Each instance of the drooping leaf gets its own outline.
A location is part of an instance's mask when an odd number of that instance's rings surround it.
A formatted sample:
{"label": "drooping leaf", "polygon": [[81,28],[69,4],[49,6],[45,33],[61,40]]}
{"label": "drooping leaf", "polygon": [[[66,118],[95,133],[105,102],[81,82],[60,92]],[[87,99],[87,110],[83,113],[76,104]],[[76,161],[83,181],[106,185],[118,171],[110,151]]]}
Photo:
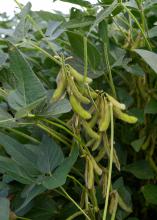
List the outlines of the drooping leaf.
{"label": "drooping leaf", "polygon": [[143,160],[139,160],[139,161],[134,162],[131,164],[129,164],[124,167],[124,170],[131,173],[135,176],[140,179],[150,179],[154,177],[154,172],[151,167],[149,163],[147,161]]}
{"label": "drooping leaf", "polygon": [[157,193],[157,185],[149,184],[142,187],[142,192],[146,201],[151,204],[156,205],[157,205],[157,195],[156,197]]}
{"label": "drooping leaf", "polygon": [[142,49],[135,49],[135,52],[139,54],[149,66],[153,69],[156,74],[157,72],[157,64],[156,66],[157,62],[157,54],[153,52]]}
{"label": "drooping leaf", "polygon": [[9,220],[10,205],[10,203],[8,199],[6,198],[0,197],[0,219],[3,220]]}
{"label": "drooping leaf", "polygon": [[77,145],[75,144],[73,147],[69,157],[66,158],[60,165],[52,174],[52,176],[45,178],[46,179],[42,182],[43,186],[49,189],[53,189],[63,185],[66,181],[67,176],[76,160],[78,156],[79,150]]}
{"label": "drooping leaf", "polygon": [[37,77],[32,70],[29,64],[25,59],[21,52],[13,45],[11,45],[9,53],[10,57],[10,69],[15,78],[16,82],[16,90],[12,91],[8,97],[8,102],[10,106],[14,109],[19,111],[17,115],[21,117],[24,116],[28,113],[42,101],[45,99],[46,92],[43,86]]}

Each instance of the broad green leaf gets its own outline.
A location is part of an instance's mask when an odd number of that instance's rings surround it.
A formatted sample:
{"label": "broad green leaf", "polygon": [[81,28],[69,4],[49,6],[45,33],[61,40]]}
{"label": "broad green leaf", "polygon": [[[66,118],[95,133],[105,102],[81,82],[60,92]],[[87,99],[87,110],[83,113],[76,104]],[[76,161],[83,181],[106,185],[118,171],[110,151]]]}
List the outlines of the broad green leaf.
{"label": "broad green leaf", "polygon": [[0,109],[0,127],[12,127],[16,126],[16,124],[15,119],[11,116],[13,115],[11,115],[7,112],[1,108]]}
{"label": "broad green leaf", "polygon": [[33,182],[33,180],[31,179],[26,171],[26,170],[23,169],[17,165],[16,161],[12,160],[9,158],[2,156],[0,156],[0,170],[3,170],[4,174],[5,173],[12,178],[17,181],[24,184],[29,184]]}
{"label": "broad green leaf", "polygon": [[43,86],[37,77],[32,70],[29,64],[19,50],[13,45],[11,45],[10,48],[9,52],[10,58],[10,69],[15,78],[16,82],[16,88],[13,92],[12,91],[8,97],[8,102],[12,108],[19,111],[18,114],[20,117],[24,116],[28,113],[40,103],[45,99],[46,94],[45,90]]}
{"label": "broad green leaf", "polygon": [[0,219],[3,220],[9,220],[10,206],[10,201],[6,198],[0,197]]}
{"label": "broad green leaf", "polygon": [[43,186],[49,189],[53,189],[62,186],[66,181],[67,176],[76,160],[78,156],[79,150],[78,146],[75,144],[72,149],[71,153],[70,153],[69,157],[66,158],[60,165],[52,174],[52,176],[48,177],[47,176],[43,182],[42,181]]}
{"label": "broad green leaf", "polygon": [[145,114],[156,114],[157,112],[157,101],[154,99],[150,99],[150,100],[146,105],[144,110]]}
{"label": "broad green leaf", "polygon": [[149,66],[153,69],[156,74],[157,72],[157,54],[153,52],[142,49],[135,49],[135,52],[140,55]]}
{"label": "broad green leaf", "polygon": [[[68,31],[67,34],[68,34],[69,42],[70,42],[72,51],[83,60],[84,58],[84,48],[83,39],[83,35],[70,31]],[[88,59],[89,64],[94,68],[92,69],[98,69],[98,68],[100,64],[101,58],[100,54],[98,50],[93,43],[88,40],[87,43]]]}
{"label": "broad green leaf", "polygon": [[59,145],[52,140],[52,139],[47,136],[45,136],[42,142],[39,146],[38,150],[37,163],[38,169],[43,173],[48,173],[46,174],[53,172],[53,170],[57,168],[63,161],[64,160],[64,156],[62,151]]}
{"label": "broad green leaf", "polygon": [[[20,143],[14,139],[7,135],[0,132],[0,143],[4,148],[6,151],[18,165],[24,168],[28,171],[30,175],[37,175],[38,173],[37,167],[35,166],[36,164],[36,160],[37,156],[31,151],[23,144]],[[32,148],[34,147],[32,144]]]}
{"label": "broad green leaf", "polygon": [[[61,0],[61,1],[70,3],[82,6],[83,7],[91,7],[91,5],[89,1],[83,0]],[[55,2],[56,0],[53,1]]]}
{"label": "broad green leaf", "polygon": [[142,192],[145,198],[146,202],[154,205],[157,205],[157,185],[149,184],[147,185],[146,185],[142,187]]}
{"label": "broad green leaf", "polygon": [[70,102],[66,99],[60,99],[62,100],[57,101],[59,102],[53,103],[49,105],[47,110],[39,114],[40,116],[51,117],[56,116],[61,114],[66,113],[71,111],[71,107]]}
{"label": "broad green leaf", "polygon": [[154,173],[150,165],[147,161],[143,160],[139,160],[139,161],[134,162],[131,164],[126,165],[123,169],[123,170],[131,173],[135,176],[140,179],[149,179],[153,178],[155,174]]}

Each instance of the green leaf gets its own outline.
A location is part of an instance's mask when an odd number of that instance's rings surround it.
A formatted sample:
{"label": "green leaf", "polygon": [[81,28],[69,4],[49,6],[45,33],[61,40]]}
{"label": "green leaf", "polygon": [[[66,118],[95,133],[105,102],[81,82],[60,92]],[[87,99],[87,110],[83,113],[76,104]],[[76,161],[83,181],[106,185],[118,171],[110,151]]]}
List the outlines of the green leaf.
{"label": "green leaf", "polygon": [[126,165],[123,169],[123,170],[131,173],[136,177],[140,179],[149,179],[153,178],[155,174],[154,173],[150,165],[147,161],[143,160],[138,160],[140,161],[135,161],[134,163]]}
{"label": "green leaf", "polygon": [[95,27],[96,26],[106,18],[111,15],[114,10],[117,6],[118,4],[117,5],[117,0],[116,0],[106,9],[101,10],[97,15],[96,19],[92,26],[91,25],[90,31],[94,29]]}
{"label": "green leaf", "polygon": [[53,103],[49,105],[47,110],[39,114],[39,116],[51,117],[56,116],[61,114],[66,113],[71,111],[71,106],[69,101],[67,100],[69,99],[60,99],[62,100],[57,101],[59,102]]}
{"label": "green leaf", "polygon": [[8,54],[1,51],[0,52],[0,66],[4,65],[8,57]]}
{"label": "green leaf", "polygon": [[62,186],[66,181],[67,176],[76,160],[78,156],[79,150],[78,146],[75,144],[73,147],[69,157],[65,159],[62,163],[52,174],[52,176],[45,178],[46,179],[42,182],[43,186],[49,189],[53,189]]}
{"label": "green leaf", "polygon": [[[83,7],[91,7],[91,5],[89,1],[83,0],[61,0],[61,1],[70,3],[82,6]],[[57,0],[53,0],[55,1]]]}
{"label": "green leaf", "polygon": [[50,138],[46,136],[45,136],[42,142],[39,146],[38,151],[39,151],[37,159],[37,165],[39,170],[43,173],[49,173],[49,174],[55,169],[63,162],[64,158],[63,152],[62,151],[59,145],[56,143]]}
{"label": "green leaf", "polygon": [[6,198],[0,197],[0,220],[9,220],[10,207],[10,203],[8,199]]}
{"label": "green leaf", "polygon": [[17,211],[19,212],[21,210],[26,206],[29,202],[40,194],[44,192],[45,191],[47,190],[41,185],[36,185],[34,182],[32,185],[26,186],[26,187],[23,192],[22,191],[21,197],[24,198],[24,202],[22,204],[18,209]]}
{"label": "green leaf", "polygon": [[58,205],[56,201],[55,203],[55,200],[48,195],[43,195],[45,196],[39,196],[35,201],[34,207],[31,210],[27,216],[29,219],[36,220],[44,220],[42,219],[46,220],[55,219],[55,216],[58,211]]}
{"label": "green leaf", "polygon": [[37,77],[32,70],[29,64],[19,50],[13,45],[12,44],[9,51],[10,59],[10,69],[15,78],[16,85],[16,89],[12,92],[10,94],[8,97],[8,101],[10,106],[14,109],[19,111],[18,114],[19,117],[25,116],[28,113],[46,98],[46,92],[43,86]]}
{"label": "green leaf", "polygon": [[145,140],[145,137],[142,137],[142,138],[135,140],[131,142],[131,146],[133,147],[136,152],[139,152],[141,148],[141,147],[143,144]]}
{"label": "green leaf", "polygon": [[157,185],[149,184],[147,185],[146,185],[142,187],[142,192],[147,203],[154,204],[152,205],[157,205]]}
{"label": "green leaf", "polygon": [[150,100],[146,105],[144,110],[145,114],[156,114],[157,112],[157,101],[154,99],[150,99]]}
{"label": "green leaf", "polygon": [[[76,55],[83,59],[84,59],[84,48],[83,39],[83,35],[70,31],[67,32],[69,40],[69,41],[71,45],[71,49],[73,50]],[[87,41],[87,45],[88,57],[88,61],[89,63],[93,69],[97,69],[98,68],[100,64],[101,58],[100,54],[98,50],[93,43],[88,40]]]}
{"label": "green leaf", "polygon": [[135,49],[134,51],[140,55],[144,60],[155,72],[156,74],[157,72],[157,64],[156,66],[157,62],[157,54],[153,52],[142,49]]}
{"label": "green leaf", "polygon": [[31,7],[31,3],[29,1],[22,9],[20,13],[20,20],[17,25],[13,34],[13,39],[15,43],[16,41],[16,43],[23,40],[25,37],[25,36],[27,33],[30,27],[30,24],[29,26],[27,21],[26,23],[27,19],[26,21],[27,16],[30,11]]}
{"label": "green leaf", "polygon": [[33,181],[29,176],[27,171],[22,168],[18,166],[16,162],[15,161],[3,156],[0,156],[0,170],[2,170],[4,172],[9,176],[15,180],[21,183],[25,184],[29,184],[33,182]]}
{"label": "green leaf", "polygon": [[[28,171],[30,175],[34,175],[39,173],[38,172],[36,165],[36,160],[37,156],[23,144],[20,143],[14,139],[7,135],[0,132],[0,143],[4,148],[5,150],[12,158],[18,165],[24,168]],[[33,149],[33,147],[35,146],[31,145]]]}
{"label": "green leaf", "polygon": [[9,114],[9,113],[2,109],[0,109],[0,127],[12,127],[16,126],[16,124],[15,120],[12,116],[12,115]]}

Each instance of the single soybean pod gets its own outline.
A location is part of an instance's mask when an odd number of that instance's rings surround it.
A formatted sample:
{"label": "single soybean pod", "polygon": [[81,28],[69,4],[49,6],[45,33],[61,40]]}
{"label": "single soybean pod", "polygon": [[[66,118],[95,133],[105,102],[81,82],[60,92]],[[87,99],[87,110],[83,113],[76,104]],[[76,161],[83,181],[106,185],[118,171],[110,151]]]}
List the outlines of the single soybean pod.
{"label": "single soybean pod", "polygon": [[126,108],[125,104],[119,102],[114,98],[113,97],[106,93],[106,95],[108,99],[113,105],[114,106],[122,110],[125,110]]}
{"label": "single soybean pod", "polygon": [[117,107],[113,107],[113,110],[115,117],[119,119],[128,123],[133,124],[137,122],[138,120],[136,117],[129,115],[123,112],[119,109]]}
{"label": "single soybean pod", "polygon": [[100,133],[99,136],[100,136],[98,140],[96,140],[92,147],[92,151],[94,151],[100,146],[102,139],[102,135]]}
{"label": "single soybean pod", "polygon": [[87,187],[88,189],[92,189],[92,188],[94,184],[94,169],[93,164],[89,157],[87,156],[88,167],[87,180]]}
{"label": "single soybean pod", "polygon": [[102,175],[102,170],[98,165],[94,158],[90,155],[90,158],[93,165],[94,170],[98,175]]}
{"label": "single soybean pod", "polygon": [[84,76],[77,72],[74,68],[69,65],[67,65],[68,68],[71,74],[76,80],[77,81],[83,83],[88,83],[88,84],[92,82],[92,79],[88,77],[84,78]]}
{"label": "single soybean pod", "polygon": [[88,122],[84,121],[82,121],[82,124],[86,132],[89,136],[90,137],[95,139],[99,139],[101,137],[89,126]]}
{"label": "single soybean pod", "polygon": [[118,205],[125,211],[129,213],[130,212],[132,212],[131,206],[130,208],[121,197],[118,193]]}
{"label": "single soybean pod", "polygon": [[104,103],[102,106],[103,110],[102,108],[103,113],[102,111],[101,116],[99,123],[99,131],[106,131],[108,128],[110,124],[110,108],[109,104],[106,99],[102,99],[102,103],[103,101]]}
{"label": "single soybean pod", "polygon": [[104,198],[105,198],[107,190],[108,178],[108,171],[105,167],[103,170],[102,179],[102,194]]}
{"label": "single soybean pod", "polygon": [[71,90],[73,94],[78,100],[78,101],[82,103],[89,104],[90,102],[90,100],[86,97],[81,94],[78,89],[72,77],[70,76],[67,77],[68,85],[69,85]]}
{"label": "single soybean pod", "polygon": [[96,110],[93,114],[93,115],[92,119],[88,122],[89,125],[92,129],[97,123],[98,119],[98,115],[99,115],[97,111]]}
{"label": "single soybean pod", "polygon": [[61,71],[59,73],[58,77],[57,88],[55,90],[51,99],[51,102],[55,102],[59,100],[61,98],[65,91],[67,83],[66,77],[62,68]]}
{"label": "single soybean pod", "polygon": [[73,94],[71,94],[70,97],[70,101],[73,111],[76,113],[82,118],[87,120],[91,118],[91,114],[84,109],[81,105],[79,101],[77,100]]}

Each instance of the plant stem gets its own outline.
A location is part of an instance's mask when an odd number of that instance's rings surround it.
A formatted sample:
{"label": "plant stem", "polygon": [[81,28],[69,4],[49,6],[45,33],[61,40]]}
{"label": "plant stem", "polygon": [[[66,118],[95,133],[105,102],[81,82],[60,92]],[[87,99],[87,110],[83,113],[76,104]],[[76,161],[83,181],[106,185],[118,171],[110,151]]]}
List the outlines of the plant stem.
{"label": "plant stem", "polygon": [[104,46],[104,54],[105,58],[108,71],[109,77],[109,81],[113,96],[116,98],[116,92],[113,81],[111,69],[109,61],[108,53],[107,44],[105,41]]}
{"label": "plant stem", "polygon": [[14,132],[14,133],[19,135],[35,143],[39,144],[40,142],[40,141],[33,137],[31,137],[31,136],[24,133],[13,128],[7,128],[7,130]]}
{"label": "plant stem", "polygon": [[75,213],[70,216],[71,217],[66,218],[66,220],[72,220],[81,215],[82,215],[82,211],[79,211]]}
{"label": "plant stem", "polygon": [[84,45],[84,82],[86,82],[88,67],[88,57],[87,44],[87,38],[86,35],[83,39]]}
{"label": "plant stem", "polygon": [[87,214],[85,212],[75,201],[64,189],[65,188],[61,187],[60,188],[62,191],[71,202],[77,207],[88,220],[91,220]]}
{"label": "plant stem", "polygon": [[111,102],[110,104],[110,109],[111,125],[111,142],[110,157],[109,165],[108,178],[107,188],[106,192],[105,205],[103,215],[103,220],[106,220],[107,215],[107,211],[109,199],[109,195],[111,184],[112,167],[113,159],[113,153],[114,145],[113,147],[114,139],[114,127],[113,114],[113,110]]}
{"label": "plant stem", "polygon": [[52,136],[52,137],[57,139],[61,142],[67,145],[67,146],[71,146],[70,145],[67,141],[62,138],[51,129],[44,125],[40,123],[36,123],[37,126],[41,128],[41,129],[45,131]]}
{"label": "plant stem", "polygon": [[29,41],[30,45],[35,48],[39,51],[46,55],[48,57],[52,60],[57,64],[60,66],[63,64],[58,60],[52,56],[46,51],[40,47],[36,45],[36,44]]}

